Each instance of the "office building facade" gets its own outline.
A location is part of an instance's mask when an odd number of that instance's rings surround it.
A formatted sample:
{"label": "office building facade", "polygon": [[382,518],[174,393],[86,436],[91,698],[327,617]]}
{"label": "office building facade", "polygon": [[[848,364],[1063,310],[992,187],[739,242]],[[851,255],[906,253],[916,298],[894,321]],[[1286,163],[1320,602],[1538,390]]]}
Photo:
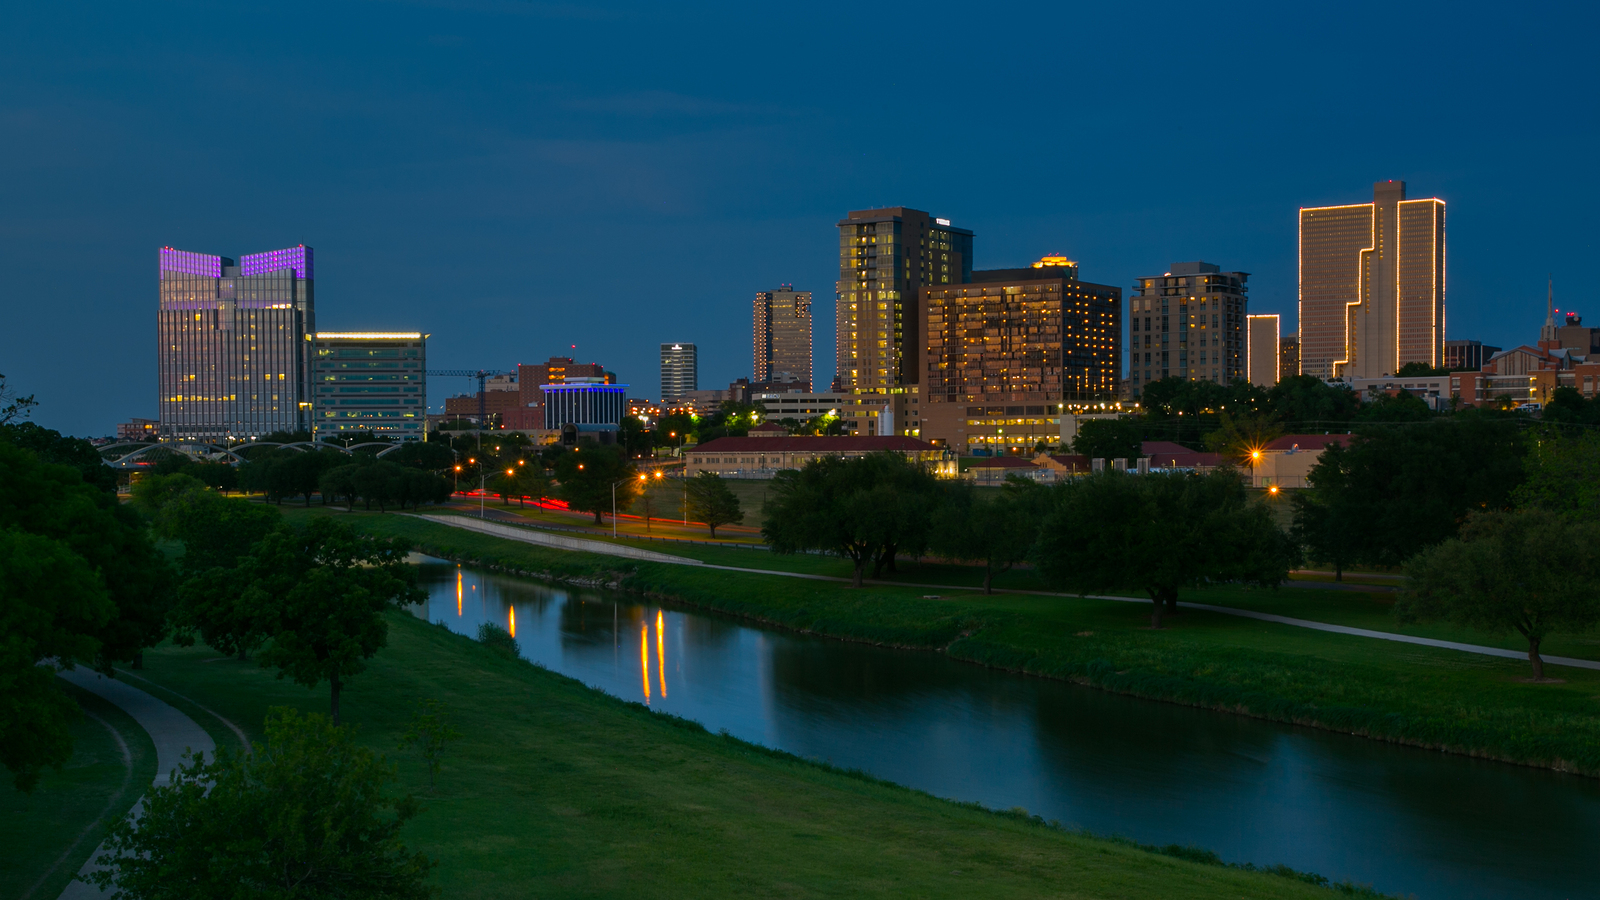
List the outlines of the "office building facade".
{"label": "office building facade", "polygon": [[162,440],[249,441],[274,432],[308,431],[311,417],[307,378],[306,337],[315,327],[313,250],[303,246],[230,258],[163,247],[159,252],[158,353],[158,432]]}
{"label": "office building facade", "polygon": [[696,345],[692,343],[677,342],[660,344],[660,382],[662,403],[669,403],[691,392],[698,390]]}
{"label": "office building facade", "polygon": [[627,408],[627,385],[607,382],[604,378],[570,378],[564,382],[543,385],[543,424],[546,431],[559,431],[562,444],[575,445],[581,437],[590,437],[602,444],[613,444]]}
{"label": "office building facade", "polygon": [[1298,332],[1280,336],[1280,350],[1279,381],[1300,375],[1299,360],[1299,337]]}
{"label": "office building facade", "polygon": [[345,333],[319,332],[310,337],[310,377],[313,408],[312,429],[314,438],[334,437],[343,434],[372,432],[375,436],[401,440],[426,439],[426,334],[418,333],[353,332]]}
{"label": "office building facade", "polygon": [[1247,351],[1247,379],[1257,387],[1271,387],[1279,381],[1281,365],[1280,318],[1277,314],[1246,315]]}
{"label": "office building facade", "polygon": [[1152,381],[1173,377],[1227,384],[1246,377],[1247,272],[1222,272],[1218,266],[1203,262],[1174,263],[1164,275],[1141,277],[1129,302],[1129,383],[1135,397]]}
{"label": "office building facade", "polygon": [[761,292],[756,295],[753,312],[753,365],[751,381],[759,383],[803,383],[803,391],[810,391],[813,380],[812,294],[808,291],[794,291],[792,285],[781,285],[778,290]]}
{"label": "office building facade", "polygon": [[1300,209],[1299,226],[1299,300],[1300,372],[1323,378],[1376,378],[1390,375],[1407,363],[1420,362],[1439,368],[1444,359],[1445,275],[1445,203],[1437,198],[1407,200],[1405,181],[1375,182],[1372,203]]}
{"label": "office building facade", "polygon": [[971,276],[973,234],[969,230],[952,227],[949,220],[907,207],[851,211],[839,224],[840,274],[836,287],[836,379],[842,391],[886,393],[916,385],[920,378],[920,358],[924,343],[921,292],[924,287],[967,283]]}
{"label": "office building facade", "polygon": [[1030,448],[1041,441],[1054,447],[1059,441],[1062,411],[1112,399],[1118,388],[1121,353],[1121,288],[1079,281],[1077,264],[1060,257],[1046,257],[1030,268],[972,271],[968,283],[923,288],[927,335],[920,389],[922,404],[918,434],[925,440],[936,440],[964,453]]}

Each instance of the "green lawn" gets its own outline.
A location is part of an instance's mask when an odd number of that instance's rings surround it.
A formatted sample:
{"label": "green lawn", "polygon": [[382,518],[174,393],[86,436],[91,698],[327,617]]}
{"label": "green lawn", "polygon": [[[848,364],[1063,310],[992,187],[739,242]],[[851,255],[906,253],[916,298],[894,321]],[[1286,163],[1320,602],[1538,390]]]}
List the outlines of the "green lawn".
{"label": "green lawn", "polygon": [[[756,748],[601,694],[565,677],[495,655],[476,643],[402,614],[392,614],[389,645],[343,693],[344,714],[364,742],[398,760],[403,787],[423,796],[427,810],[408,827],[406,839],[440,861],[436,879],[448,898],[575,897],[1022,896],[1154,898],[1325,897],[1329,892],[1289,878],[1204,865],[1053,829],[1025,817],[987,812]],[[147,654],[144,674],[256,732],[271,705],[324,710],[327,689],[308,691],[251,664],[222,660],[204,647],[184,649],[168,645]],[[425,796],[425,774],[417,757],[394,750],[414,703],[425,697],[445,701],[463,738],[448,750],[438,794]]]}
{"label": "green lawn", "polygon": [[[1103,687],[1118,692],[1288,721],[1479,756],[1600,775],[1600,671],[1553,668],[1566,684],[1525,684],[1526,662],[1333,634],[1213,613],[1186,611],[1161,632],[1148,630],[1148,605],[1073,598],[946,591],[929,600],[925,588],[872,585],[856,591],[836,583],[639,562],[542,548],[400,516],[357,515],[351,523],[378,534],[396,536],[436,554],[552,577],[612,583],[688,605],[804,631],[881,644],[942,650],[955,658]],[[1234,589],[1194,593],[1185,599],[1258,605],[1282,612],[1348,617],[1354,625],[1378,621],[1372,595],[1296,589],[1255,592]],[[826,565],[826,558],[801,559],[807,564]],[[696,548],[751,555],[753,551]]]}
{"label": "green lawn", "polygon": [[0,898],[51,900],[59,895],[99,844],[113,821],[127,813],[155,776],[156,753],[148,734],[129,716],[95,695],[63,682],[62,686],[87,713],[72,726],[74,753],[61,771],[48,770],[32,794],[17,792],[8,781],[0,788]]}

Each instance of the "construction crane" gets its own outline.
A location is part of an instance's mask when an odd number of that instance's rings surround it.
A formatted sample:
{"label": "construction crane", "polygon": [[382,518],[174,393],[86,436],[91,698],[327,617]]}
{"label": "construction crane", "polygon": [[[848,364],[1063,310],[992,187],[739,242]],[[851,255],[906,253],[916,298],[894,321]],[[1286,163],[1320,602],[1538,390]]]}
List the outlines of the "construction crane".
{"label": "construction crane", "polygon": [[487,425],[486,412],[485,383],[488,378],[508,373],[497,370],[479,369],[481,370],[445,369],[443,370],[426,370],[427,376],[476,378],[478,388],[478,425],[480,430]]}

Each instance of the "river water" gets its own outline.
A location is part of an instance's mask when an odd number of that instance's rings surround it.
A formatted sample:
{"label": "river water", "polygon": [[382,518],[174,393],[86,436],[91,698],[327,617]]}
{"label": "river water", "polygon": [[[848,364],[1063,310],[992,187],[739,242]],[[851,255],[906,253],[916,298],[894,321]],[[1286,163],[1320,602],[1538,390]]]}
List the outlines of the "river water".
{"label": "river water", "polygon": [[474,637],[481,622],[493,622],[513,632],[525,657],[595,687],[757,743],[852,768],[948,798],[999,808],[1021,807],[1048,820],[1153,844],[1187,844],[1211,849],[1228,861],[1284,865],[1419,898],[1600,898],[1600,781],[1472,759],[1110,694],[1069,684],[993,671],[928,652],[896,651],[750,627],[727,619],[643,604],[628,595],[560,589],[426,558],[418,565],[429,597],[415,614]]}

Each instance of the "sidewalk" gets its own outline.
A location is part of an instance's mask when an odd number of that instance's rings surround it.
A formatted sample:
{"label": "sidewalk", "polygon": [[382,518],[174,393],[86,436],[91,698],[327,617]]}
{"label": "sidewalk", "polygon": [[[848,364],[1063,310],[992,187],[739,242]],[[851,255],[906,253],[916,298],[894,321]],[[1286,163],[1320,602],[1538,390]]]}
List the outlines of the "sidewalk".
{"label": "sidewalk", "polygon": [[[59,677],[116,705],[133,718],[149,733],[157,752],[157,766],[153,786],[170,785],[172,771],[182,766],[184,752],[204,753],[209,759],[215,752],[215,745],[208,733],[184,713],[143,691],[85,668],[58,671]],[[75,880],[60,894],[61,900],[81,900],[111,896],[90,884]],[[94,861],[108,849],[103,845],[98,846],[78,874],[85,876],[99,868]],[[142,798],[128,814],[137,818],[142,806]]]}

